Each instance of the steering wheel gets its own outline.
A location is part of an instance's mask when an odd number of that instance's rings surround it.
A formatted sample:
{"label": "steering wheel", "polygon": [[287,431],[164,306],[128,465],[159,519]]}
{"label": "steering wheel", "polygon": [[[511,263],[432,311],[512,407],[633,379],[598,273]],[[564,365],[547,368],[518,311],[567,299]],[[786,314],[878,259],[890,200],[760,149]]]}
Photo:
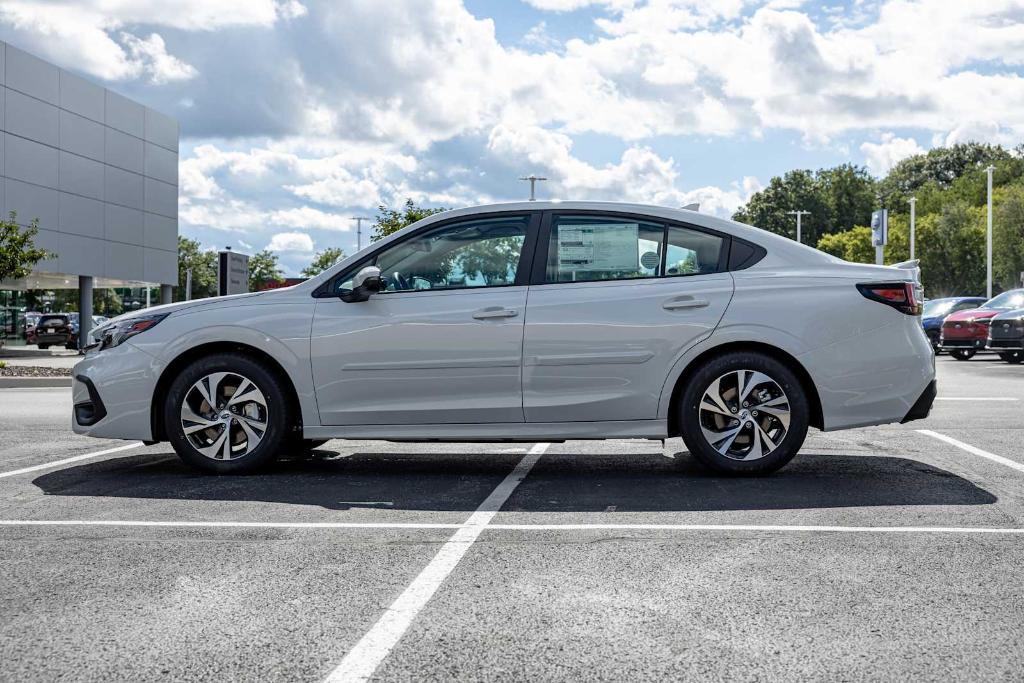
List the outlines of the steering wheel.
{"label": "steering wheel", "polygon": [[411,288],[408,282],[398,271],[393,271],[392,278],[396,286],[396,291],[407,291]]}

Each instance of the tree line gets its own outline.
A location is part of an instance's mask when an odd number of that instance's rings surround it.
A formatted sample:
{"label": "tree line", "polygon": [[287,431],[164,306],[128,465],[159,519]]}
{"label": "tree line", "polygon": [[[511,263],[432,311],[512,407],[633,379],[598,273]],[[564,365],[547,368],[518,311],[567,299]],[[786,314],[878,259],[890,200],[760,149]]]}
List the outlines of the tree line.
{"label": "tree line", "polygon": [[883,208],[889,209],[889,240],[885,250],[885,262],[890,265],[909,259],[909,228],[910,198],[916,198],[915,257],[921,261],[922,277],[927,297],[978,294],[985,292],[986,166],[993,165],[993,287],[998,291],[1020,286],[1024,262],[1024,157],[1021,146],[1013,150],[977,142],[936,148],[900,161],[883,178],[873,178],[863,167],[847,164],[815,171],[798,169],[775,178],[734,214],[733,219],[795,239],[795,217],[786,212],[799,209],[811,212],[802,221],[804,243],[848,261],[874,263],[870,224],[872,210]]}

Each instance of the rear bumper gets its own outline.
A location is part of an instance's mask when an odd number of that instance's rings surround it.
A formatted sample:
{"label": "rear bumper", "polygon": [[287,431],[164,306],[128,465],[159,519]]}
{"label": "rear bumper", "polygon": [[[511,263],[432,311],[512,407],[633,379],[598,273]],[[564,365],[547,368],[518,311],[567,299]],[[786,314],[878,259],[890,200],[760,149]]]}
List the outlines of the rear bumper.
{"label": "rear bumper", "polygon": [[937,381],[933,379],[924,390],[908,412],[900,422],[902,424],[912,421],[926,418],[929,414],[937,394]]}

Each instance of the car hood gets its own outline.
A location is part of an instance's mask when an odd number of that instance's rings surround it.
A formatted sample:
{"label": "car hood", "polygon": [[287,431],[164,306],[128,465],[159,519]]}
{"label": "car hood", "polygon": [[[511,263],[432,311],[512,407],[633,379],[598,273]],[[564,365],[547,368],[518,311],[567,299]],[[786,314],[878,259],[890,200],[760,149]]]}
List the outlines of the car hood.
{"label": "car hood", "polygon": [[159,313],[169,314],[189,309],[194,309],[204,307],[234,306],[239,300],[265,296],[271,296],[288,288],[280,289],[233,295],[206,298],[160,305],[128,312],[115,317],[103,324],[104,327],[114,322],[144,315]]}
{"label": "car hood", "polygon": [[945,318],[945,322],[962,322],[981,319],[988,319],[998,315],[1000,311],[993,309],[982,309],[968,309],[951,314]]}
{"label": "car hood", "polygon": [[1024,319],[1024,309],[1015,309],[1017,310],[1005,311],[993,317],[993,321],[999,320],[999,321]]}

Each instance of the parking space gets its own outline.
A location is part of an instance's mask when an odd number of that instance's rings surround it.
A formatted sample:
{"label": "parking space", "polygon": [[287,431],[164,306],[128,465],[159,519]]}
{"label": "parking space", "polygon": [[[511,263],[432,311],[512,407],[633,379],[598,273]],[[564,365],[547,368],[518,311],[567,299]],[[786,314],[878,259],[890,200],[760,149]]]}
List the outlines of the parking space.
{"label": "parking space", "polygon": [[773,477],[731,480],[698,469],[679,440],[584,442],[557,444],[402,444],[331,441],[308,458],[284,461],[267,473],[244,477],[210,477],[188,470],[165,444],[94,455],[123,444],[72,437],[67,428],[67,390],[0,390],[0,553],[5,559],[0,588],[0,650],[6,680],[143,678],[337,680],[584,678],[598,680],[714,677],[742,679],[1015,677],[1022,665],[1024,586],[1017,575],[1024,551],[1024,471],[1011,465],[1024,463],[1024,369],[983,358],[962,362],[938,358],[941,399],[928,421],[828,434],[812,432],[799,458]]}

